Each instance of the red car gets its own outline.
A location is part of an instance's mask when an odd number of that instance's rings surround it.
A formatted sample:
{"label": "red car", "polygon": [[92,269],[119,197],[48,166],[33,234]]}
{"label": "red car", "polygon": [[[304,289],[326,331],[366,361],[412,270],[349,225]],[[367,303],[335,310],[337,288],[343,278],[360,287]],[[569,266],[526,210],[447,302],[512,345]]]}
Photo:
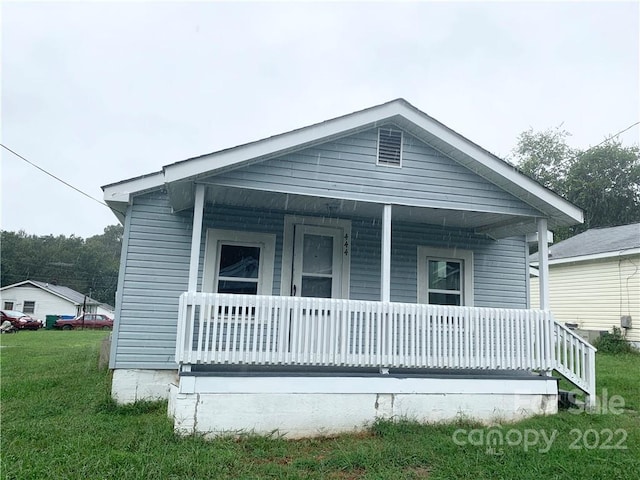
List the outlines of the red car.
{"label": "red car", "polygon": [[41,321],[30,316],[22,312],[13,310],[0,310],[0,324],[5,321],[10,321],[13,326],[17,329],[24,330],[37,330],[43,326]]}
{"label": "red car", "polygon": [[91,313],[82,315],[74,319],[68,320],[58,319],[53,325],[54,328],[66,330],[77,328],[85,328],[109,330],[113,329],[113,319],[103,314],[95,314]]}

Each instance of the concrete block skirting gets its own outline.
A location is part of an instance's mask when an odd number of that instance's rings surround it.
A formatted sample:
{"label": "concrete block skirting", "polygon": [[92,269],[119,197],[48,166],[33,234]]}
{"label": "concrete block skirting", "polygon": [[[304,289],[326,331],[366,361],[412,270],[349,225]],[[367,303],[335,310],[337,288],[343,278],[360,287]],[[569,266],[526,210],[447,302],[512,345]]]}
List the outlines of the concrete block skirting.
{"label": "concrete block skirting", "polygon": [[174,418],[176,432],[186,435],[195,433],[207,436],[277,433],[288,438],[315,437],[362,430],[377,419],[396,419],[405,418],[422,422],[438,422],[455,420],[464,417],[487,423],[499,421],[512,421],[540,414],[552,414],[557,412],[557,381],[551,377],[542,377],[538,380],[504,379],[367,377],[278,377],[182,376],[179,383],[170,386],[169,415]]}
{"label": "concrete block skirting", "polygon": [[111,396],[118,404],[129,404],[138,401],[144,401],[165,400],[169,398],[169,385],[178,382],[178,375],[176,370],[158,370],[136,369],[114,369],[113,374]]}

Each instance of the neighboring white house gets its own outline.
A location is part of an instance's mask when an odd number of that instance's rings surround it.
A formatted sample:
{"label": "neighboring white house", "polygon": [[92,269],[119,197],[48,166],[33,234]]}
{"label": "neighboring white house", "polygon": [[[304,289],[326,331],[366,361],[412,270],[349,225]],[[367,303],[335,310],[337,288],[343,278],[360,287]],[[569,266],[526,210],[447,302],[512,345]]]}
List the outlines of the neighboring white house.
{"label": "neighboring white house", "polygon": [[[557,320],[578,329],[593,332],[589,337],[593,338],[599,331],[610,331],[615,327],[620,328],[630,342],[640,347],[640,223],[621,226],[591,229],[554,245],[549,248],[549,276],[550,308]],[[537,308],[539,304],[538,285],[538,278],[534,276],[531,280],[531,308]],[[529,258],[532,266],[538,266],[538,257],[536,253]]]}
{"label": "neighboring white house", "polygon": [[98,313],[113,316],[114,311],[113,307],[102,303],[70,288],[65,286],[55,285],[39,281],[27,280],[0,288],[0,304],[4,310],[14,310],[21,311],[34,317],[43,320],[49,315],[70,315],[77,316],[81,314],[84,306],[86,313]]}

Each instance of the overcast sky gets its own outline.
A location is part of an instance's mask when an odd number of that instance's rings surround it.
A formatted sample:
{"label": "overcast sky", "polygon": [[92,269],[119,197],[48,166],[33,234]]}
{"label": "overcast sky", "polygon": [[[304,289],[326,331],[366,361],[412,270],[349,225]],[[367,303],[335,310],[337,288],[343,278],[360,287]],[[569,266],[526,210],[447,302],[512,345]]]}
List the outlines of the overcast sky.
{"label": "overcast sky", "polygon": [[[298,128],[400,97],[499,156],[508,157],[519,133],[529,128],[540,130],[560,125],[571,133],[570,145],[586,149],[639,120],[639,2],[452,3],[428,2],[386,3],[147,3],[10,3],[2,3],[2,143],[63,180],[102,200],[101,186],[161,169],[163,165]],[[61,234],[86,237],[102,233],[105,226],[118,223],[112,212],[2,150],[1,229],[40,235]],[[620,137],[625,145],[637,145],[640,130],[637,126]]]}

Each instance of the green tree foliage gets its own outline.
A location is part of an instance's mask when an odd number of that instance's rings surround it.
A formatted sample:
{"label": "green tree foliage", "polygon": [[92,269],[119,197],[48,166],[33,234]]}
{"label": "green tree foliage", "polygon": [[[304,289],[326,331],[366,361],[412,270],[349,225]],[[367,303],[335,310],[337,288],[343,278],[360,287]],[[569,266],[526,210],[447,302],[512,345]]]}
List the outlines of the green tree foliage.
{"label": "green tree foliage", "polygon": [[624,147],[618,142],[609,142],[582,153],[571,164],[566,176],[564,188],[567,198],[585,210],[585,221],[583,229],[597,227],[604,227],[640,222],[640,150],[636,147]]}
{"label": "green tree foliage", "polygon": [[602,144],[584,151],[573,149],[567,145],[568,132],[555,127],[538,133],[530,129],[519,135],[512,159],[524,173],[564,197],[584,210],[586,220],[582,224],[555,231],[556,242],[591,228],[621,225],[640,221],[640,151],[637,146],[625,147],[617,140],[610,140]]}
{"label": "green tree foliage", "polygon": [[74,236],[43,236],[29,235],[23,231],[16,232],[0,231],[1,262],[0,281],[3,286],[26,280],[34,280],[67,286],[102,302],[114,305],[122,244],[123,226],[113,225],[105,228],[103,234],[84,239]]}
{"label": "green tree foliage", "polygon": [[535,133],[531,128],[519,134],[517,145],[514,150],[515,160],[522,172],[558,193],[563,194],[564,181],[569,167],[569,159],[575,157],[578,152],[568,146],[566,140],[570,135],[567,131],[557,128]]}

